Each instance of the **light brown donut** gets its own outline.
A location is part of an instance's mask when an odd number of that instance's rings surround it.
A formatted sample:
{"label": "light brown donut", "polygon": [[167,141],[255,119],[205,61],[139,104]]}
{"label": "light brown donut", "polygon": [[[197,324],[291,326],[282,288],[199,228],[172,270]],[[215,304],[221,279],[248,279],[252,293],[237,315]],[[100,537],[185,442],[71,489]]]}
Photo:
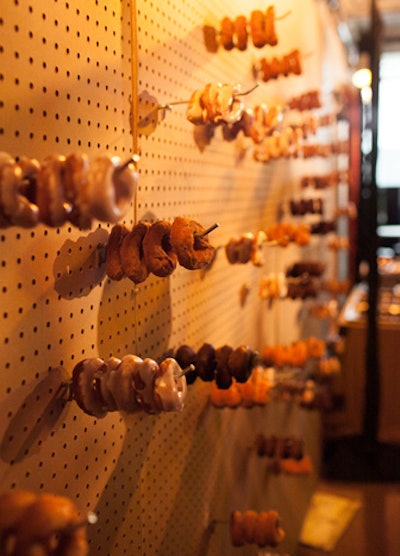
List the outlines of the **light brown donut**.
{"label": "light brown donut", "polygon": [[17,163],[22,172],[21,181],[19,185],[19,195],[20,207],[18,211],[13,215],[12,220],[13,224],[19,226],[26,228],[32,228],[39,224],[39,210],[36,201],[36,185],[41,166],[38,160],[26,157],[21,157]]}
{"label": "light brown donut", "polygon": [[150,223],[143,221],[139,221],[128,234],[124,237],[120,247],[120,255],[122,268],[125,275],[136,284],[138,284],[146,280],[149,274],[149,271],[144,258],[143,242],[144,238],[150,227]]}
{"label": "light brown donut", "polygon": [[21,517],[26,509],[37,497],[35,493],[25,490],[17,489],[15,490],[10,490],[0,493],[0,554],[4,555],[9,554],[8,547],[11,541],[15,540],[10,537],[15,537],[15,525],[20,521]]}
{"label": "light brown donut", "polygon": [[121,219],[126,213],[136,191],[138,174],[133,163],[125,165],[121,165],[118,157],[111,158],[106,156],[101,156],[94,159],[90,164],[88,179],[88,188],[91,214],[100,221],[114,223]]}
{"label": "light brown donut", "polygon": [[182,217],[176,217],[173,222],[171,228],[170,240],[172,248],[176,252],[178,259],[180,265],[190,270],[201,269],[208,265],[212,260],[215,253],[215,249],[210,243],[207,235],[202,236],[205,230],[203,226],[197,222],[191,219]]}
{"label": "light brown donut", "polygon": [[64,187],[63,178],[65,167],[65,156],[52,155],[45,158],[42,164],[38,175],[37,184],[37,204],[39,208],[39,217],[41,222],[52,227],[58,227],[63,225],[67,220],[71,207],[67,202],[64,193]]}
{"label": "light brown donut", "polygon": [[96,376],[102,369],[106,370],[106,366],[103,359],[95,357],[96,358],[88,358],[81,361],[74,367],[72,375],[72,385],[73,397],[80,408],[89,415],[99,418],[105,417],[107,413],[103,399],[100,391],[96,389]]}
{"label": "light brown donut", "polygon": [[143,239],[143,250],[145,263],[150,272],[159,277],[167,277],[175,270],[178,260],[177,256],[170,243],[171,223],[165,220],[161,220],[153,223],[148,230]]}
{"label": "light brown donut", "polygon": [[90,212],[89,195],[88,188],[89,162],[88,158],[85,154],[77,153],[72,153],[66,157],[65,163],[64,180],[64,189],[66,198],[71,204],[71,210],[68,216],[69,221],[75,226],[81,229],[90,229],[92,225],[92,216]]}
{"label": "light brown donut", "polygon": [[40,554],[56,554],[60,556],[86,556],[88,552],[88,544],[86,534],[86,524],[81,524],[81,520],[75,505],[71,500],[66,497],[45,493],[37,496],[35,500],[26,508],[15,527],[15,544],[13,556],[32,556]]}
{"label": "light brown donut", "polygon": [[128,235],[129,231],[127,227],[123,224],[117,224],[113,226],[107,243],[106,260],[106,274],[110,279],[118,281],[122,279],[125,275],[122,264],[121,250],[121,246],[124,238]]}

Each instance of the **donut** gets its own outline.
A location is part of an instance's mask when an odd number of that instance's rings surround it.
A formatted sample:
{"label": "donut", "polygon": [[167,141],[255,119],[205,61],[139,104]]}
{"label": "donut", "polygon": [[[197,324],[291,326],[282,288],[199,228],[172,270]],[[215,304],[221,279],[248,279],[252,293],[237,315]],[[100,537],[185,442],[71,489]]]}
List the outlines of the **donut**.
{"label": "donut", "polygon": [[143,240],[150,227],[150,223],[143,221],[139,221],[128,234],[125,235],[120,246],[120,250],[119,250],[122,268],[125,275],[136,284],[138,284],[146,280],[149,275],[149,271],[144,258]]}
{"label": "donut", "polygon": [[103,368],[107,369],[103,359],[95,357],[96,358],[87,358],[81,361],[74,367],[72,375],[72,390],[74,399],[80,408],[86,413],[97,418],[102,418],[106,416],[107,412],[104,406],[103,398],[96,389],[96,385],[95,375],[99,373]]}
{"label": "donut", "polygon": [[75,506],[71,500],[66,497],[45,493],[37,496],[35,500],[26,508],[14,529],[15,535],[15,545],[12,555],[17,556],[27,556],[53,554],[61,556],[86,556],[89,549],[86,534],[86,524],[82,522]]}
{"label": "donut", "polygon": [[202,89],[196,89],[192,94],[189,100],[186,111],[186,117],[189,121],[195,125],[205,125],[205,117],[206,113],[203,106],[201,98],[203,93]]}
{"label": "donut", "polygon": [[204,108],[203,117],[205,123],[212,123],[217,124],[225,122],[226,123],[233,123],[241,118],[244,108],[243,103],[238,99],[234,97],[235,91],[233,86],[229,84],[215,83],[208,83],[203,90],[200,99],[201,104]]}
{"label": "donut", "polygon": [[195,368],[200,379],[207,382],[214,380],[214,377],[216,368],[215,349],[212,345],[208,343],[204,343],[199,349],[196,354]]}
{"label": "donut", "polygon": [[218,388],[223,389],[228,389],[232,384],[232,376],[229,371],[228,362],[230,356],[233,351],[232,347],[228,345],[223,345],[225,346],[220,347],[215,350],[215,360],[216,362],[215,379]]}
{"label": "donut", "polygon": [[36,499],[36,495],[32,492],[20,489],[13,490],[10,490],[0,493],[0,554],[7,555],[11,553],[8,549],[10,544],[15,542],[15,526],[20,520],[27,507]]}
{"label": "donut", "polygon": [[254,234],[250,233],[246,233],[236,238],[231,238],[228,242],[225,247],[225,251],[228,261],[232,264],[245,264],[249,262],[252,258],[255,242],[255,238]]}
{"label": "donut", "polygon": [[156,377],[160,374],[160,369],[158,363],[154,360],[150,358],[146,358],[140,361],[138,359],[133,373],[133,381],[136,401],[139,407],[143,409],[147,413],[152,414],[159,413],[159,407],[156,403],[154,396],[154,386]]}
{"label": "donut", "polygon": [[177,256],[170,243],[171,223],[163,220],[152,223],[144,237],[143,242],[143,251],[144,261],[149,271],[159,277],[167,277],[175,270],[178,260]]}
{"label": "donut", "polygon": [[107,387],[114,400],[118,410],[127,413],[133,413],[139,410],[136,400],[136,391],[134,387],[134,375],[136,371],[137,363],[141,363],[142,359],[135,355],[125,355],[120,362],[107,376]]}
{"label": "donut", "polygon": [[66,160],[64,156],[51,155],[45,158],[41,165],[37,180],[37,203],[39,210],[39,218],[41,222],[51,227],[57,227],[61,226],[67,221],[71,206],[66,200],[64,192],[64,182],[65,162]]}
{"label": "donut", "polygon": [[231,375],[237,382],[242,383],[247,381],[251,374],[252,370],[255,365],[255,354],[247,345],[241,345],[234,349],[233,349],[229,355],[228,361],[227,363],[229,371]]}
{"label": "donut", "polygon": [[235,19],[233,23],[234,29],[234,33],[236,38],[236,42],[235,46],[241,51],[246,50],[248,41],[247,22],[246,17],[242,15],[238,15]]}
{"label": "donut", "polygon": [[266,43],[272,46],[276,46],[278,43],[278,41],[275,29],[275,10],[274,5],[270,5],[266,11],[264,23],[265,27],[264,31]]}
{"label": "donut", "polygon": [[208,265],[212,260],[215,253],[215,249],[210,243],[207,234],[203,236],[205,229],[199,223],[191,219],[182,217],[176,217],[173,222],[171,227],[170,240],[171,246],[177,255],[179,264],[185,268],[190,270],[201,269]]}
{"label": "donut", "polygon": [[229,17],[225,17],[221,20],[220,27],[220,40],[222,45],[225,50],[229,51],[234,48],[234,40],[233,38],[235,29],[233,21]]}
{"label": "donut", "polygon": [[264,13],[260,10],[255,10],[251,12],[250,21],[250,27],[253,44],[256,48],[262,48],[266,43]]}
{"label": "donut", "polygon": [[203,33],[204,43],[208,52],[214,53],[218,51],[219,46],[217,38],[217,31],[215,27],[207,24],[203,26]]}
{"label": "donut", "polygon": [[[187,369],[191,364],[195,366],[196,362],[196,353],[194,349],[188,345],[184,344],[179,347],[175,353],[174,357],[177,362],[182,369]],[[197,370],[191,370],[185,374],[187,384],[192,384],[196,380],[197,376]]]}
{"label": "donut", "polygon": [[91,161],[88,174],[88,192],[90,211],[94,218],[104,222],[115,223],[125,215],[135,194],[138,180],[138,174],[135,168],[133,161],[126,164],[121,165],[119,157],[114,157],[100,156]]}
{"label": "donut", "polygon": [[236,510],[231,512],[230,519],[230,532],[231,542],[233,546],[238,547],[245,545],[244,521],[243,517],[242,512]]}
{"label": "donut", "polygon": [[183,410],[185,404],[187,393],[187,386],[186,379],[182,372],[182,369],[174,358],[166,358],[159,364],[159,374],[156,376],[154,386],[154,394],[155,402],[160,411],[170,412],[171,411],[178,412]]}
{"label": "donut", "polygon": [[92,216],[90,208],[89,193],[89,161],[87,155],[79,153],[72,153],[66,157],[64,172],[64,190],[67,201],[71,203],[71,210],[68,215],[68,220],[75,226],[81,229],[86,230],[90,229],[92,225]]}
{"label": "donut", "polygon": [[246,510],[243,514],[243,535],[245,543],[253,543],[257,526],[258,526],[258,515],[256,511],[252,510]]}
{"label": "donut", "polygon": [[105,360],[105,365],[100,366],[94,374],[95,388],[101,398],[104,407],[108,412],[117,411],[118,407],[114,398],[111,393],[108,385],[109,381],[110,374],[118,367],[121,362],[120,358],[111,357]]}
{"label": "donut", "polygon": [[107,243],[106,258],[106,273],[109,278],[116,281],[121,280],[125,274],[122,263],[121,246],[123,240],[129,232],[128,228],[123,224],[115,224],[112,229]]}
{"label": "donut", "polygon": [[36,201],[36,189],[37,179],[41,166],[38,160],[26,157],[21,157],[17,163],[22,172],[21,181],[19,185],[19,194],[20,208],[11,218],[13,224],[19,226],[26,228],[31,228],[37,226],[39,223],[39,210]]}

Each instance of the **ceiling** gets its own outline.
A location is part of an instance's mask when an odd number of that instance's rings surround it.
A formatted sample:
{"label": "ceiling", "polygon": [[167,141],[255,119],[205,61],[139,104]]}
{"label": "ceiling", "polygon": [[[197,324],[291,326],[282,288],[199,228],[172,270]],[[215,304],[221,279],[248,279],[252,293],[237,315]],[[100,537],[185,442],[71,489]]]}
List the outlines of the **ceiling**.
{"label": "ceiling", "polygon": [[[349,30],[355,42],[357,43],[362,33],[369,28],[371,5],[371,0],[328,0],[331,7],[338,12],[341,21],[347,24]],[[400,50],[400,0],[376,0],[376,5],[381,16],[383,28],[382,31],[382,50]]]}

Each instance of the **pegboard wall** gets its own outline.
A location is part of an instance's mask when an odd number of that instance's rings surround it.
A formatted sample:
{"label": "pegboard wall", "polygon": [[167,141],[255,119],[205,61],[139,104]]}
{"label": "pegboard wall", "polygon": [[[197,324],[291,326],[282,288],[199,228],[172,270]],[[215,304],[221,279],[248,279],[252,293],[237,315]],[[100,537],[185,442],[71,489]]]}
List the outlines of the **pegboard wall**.
{"label": "pegboard wall", "polygon": [[[186,104],[174,104],[189,99],[193,91],[211,81],[240,84],[244,92],[254,85],[252,66],[260,55],[282,55],[297,47],[304,54],[303,73],[264,84],[242,98],[250,108],[260,102],[284,104],[291,97],[317,87],[326,97],[344,75],[324,76],[324,67],[333,51],[342,64],[340,44],[325,41],[328,22],[322,3],[311,0],[283,0],[276,5],[278,44],[273,48],[207,52],[201,31],[205,22],[216,26],[225,14],[231,17],[267,7],[261,0],[211,2],[204,0],[71,1],[3,0],[0,12],[1,110],[0,151],[37,158],[80,151],[92,156],[109,154],[127,158],[134,152],[140,155],[138,189],[124,223],[129,227],[139,219],[173,219],[177,215],[193,218],[206,226],[218,223],[211,242],[219,248],[215,262],[207,271],[188,271],[179,267],[168,280],[153,276],[137,287],[126,279],[116,283],[106,278],[102,253],[112,226],[97,222],[86,233],[73,227],[24,229],[13,227],[1,230],[1,294],[0,487],[60,493],[72,498],[81,512],[95,510],[99,522],[89,528],[90,554],[142,556],[257,554],[256,548],[231,549],[227,524],[208,529],[211,519],[228,519],[231,509],[280,509],[288,533],[282,550],[293,551],[315,478],[272,477],[248,446],[255,432],[304,435],[317,465],[319,416],[288,404],[248,410],[214,410],[208,403],[209,385],[198,381],[190,386],[187,406],[181,414],[125,416],[115,412],[97,420],[83,413],[73,401],[66,401],[60,386],[70,378],[74,364],[86,357],[119,357],[130,353],[159,359],[168,349],[187,343],[197,349],[204,343],[238,345],[245,343],[257,350],[270,341],[288,343],[302,336],[305,323],[298,318],[301,302],[285,300],[269,305],[258,297],[258,282],[263,273],[282,270],[301,255],[299,247],[266,248],[264,267],[228,264],[223,248],[231,236],[260,230],[276,220],[281,201],[298,191],[300,176],[337,170],[338,160],[278,160],[266,165],[255,161],[249,143],[224,141],[218,128],[207,144],[201,143],[193,125],[185,117]],[[325,247],[314,243],[307,248],[313,256],[326,256]],[[336,139],[338,130],[333,126],[323,132]],[[240,299],[244,286],[248,292],[244,304]],[[157,110],[157,106],[172,103],[169,109]]]}

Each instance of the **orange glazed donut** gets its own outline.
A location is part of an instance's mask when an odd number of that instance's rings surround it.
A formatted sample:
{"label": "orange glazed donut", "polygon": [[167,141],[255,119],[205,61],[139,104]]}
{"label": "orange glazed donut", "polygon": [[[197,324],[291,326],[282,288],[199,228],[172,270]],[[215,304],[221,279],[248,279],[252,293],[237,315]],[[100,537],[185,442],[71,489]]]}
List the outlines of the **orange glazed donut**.
{"label": "orange glazed donut", "polygon": [[177,256],[171,245],[170,239],[171,229],[171,224],[167,221],[161,220],[153,223],[148,230],[143,239],[143,250],[145,263],[150,272],[159,277],[167,277],[175,270],[178,260]]}
{"label": "orange glazed donut", "polygon": [[229,51],[234,48],[234,44],[233,37],[235,29],[234,28],[234,24],[229,17],[224,17],[221,22],[221,27],[220,31],[221,31],[220,37],[221,43],[224,49]]}
{"label": "orange glazed donut", "polygon": [[248,40],[247,23],[246,16],[240,15],[235,18],[234,23],[234,30],[236,37],[236,46],[238,50],[242,51],[246,50]]}
{"label": "orange glazed donut", "polygon": [[120,248],[120,252],[122,268],[126,276],[136,284],[138,284],[146,280],[149,274],[149,270],[144,259],[143,241],[146,234],[150,227],[150,223],[143,221],[139,221],[133,228],[123,239]]}
{"label": "orange glazed donut", "polygon": [[261,10],[254,10],[251,14],[250,19],[251,37],[252,35],[253,45],[257,48],[262,48],[266,44],[265,29],[265,24],[264,15]]}
{"label": "orange glazed donut", "polygon": [[213,259],[215,251],[214,247],[209,242],[208,235],[202,235],[205,230],[200,224],[195,221],[188,218],[180,217],[176,217],[172,225],[171,230],[170,240],[172,248],[176,252],[178,259],[180,265],[190,270],[200,269],[208,265]]}

